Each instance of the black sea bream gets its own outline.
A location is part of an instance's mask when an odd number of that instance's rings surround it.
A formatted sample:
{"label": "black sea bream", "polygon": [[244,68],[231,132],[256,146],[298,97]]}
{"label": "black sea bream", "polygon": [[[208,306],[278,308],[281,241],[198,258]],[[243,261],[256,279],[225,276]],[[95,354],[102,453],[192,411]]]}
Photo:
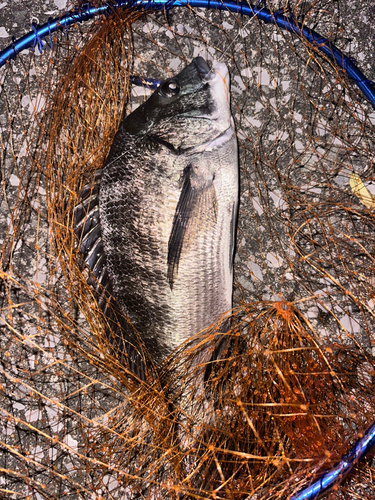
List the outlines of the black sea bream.
{"label": "black sea bream", "polygon": [[213,63],[211,71],[203,58],[197,57],[176,76],[163,82],[147,101],[124,119],[115,137],[105,166],[97,173],[94,187],[85,188],[75,214],[76,232],[80,240],[80,250],[97,280],[112,293],[120,308],[137,329],[156,364],[166,358],[174,349],[191,336],[208,326],[232,307],[233,257],[238,198],[238,161],[237,144],[233,120],[230,113],[229,76],[225,63]]}

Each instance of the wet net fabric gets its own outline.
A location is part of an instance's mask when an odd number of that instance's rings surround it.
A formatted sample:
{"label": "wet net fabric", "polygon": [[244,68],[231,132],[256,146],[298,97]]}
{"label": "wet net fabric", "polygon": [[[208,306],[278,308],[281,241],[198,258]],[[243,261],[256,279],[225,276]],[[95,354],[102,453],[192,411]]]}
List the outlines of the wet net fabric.
{"label": "wet net fabric", "polygon": [[[311,44],[276,27],[234,13],[186,8],[152,13],[115,13],[52,35],[53,50],[22,54],[0,70],[1,93],[0,294],[0,499],[157,499],[167,498],[280,499],[295,494],[339,460],[375,419],[374,386],[374,245],[374,109],[339,69],[323,57]],[[222,334],[225,317],[181,347],[159,368],[154,367],[135,332],[147,370],[144,383],[131,373],[126,355],[105,333],[109,326],[99,307],[78,253],[72,216],[80,191],[102,165],[122,116],[144,100],[151,91],[129,85],[129,75],[162,79],[173,76],[197,55],[227,63],[231,77],[231,104],[239,142],[241,189],[235,264],[234,305],[231,330]],[[265,2],[270,11],[282,10],[327,37],[349,55],[356,55],[363,72],[370,74],[369,46],[358,37],[355,12],[348,12],[343,2],[319,2]],[[370,454],[329,498],[374,498],[373,466]],[[206,349],[222,352],[216,364],[207,366],[199,356]]]}

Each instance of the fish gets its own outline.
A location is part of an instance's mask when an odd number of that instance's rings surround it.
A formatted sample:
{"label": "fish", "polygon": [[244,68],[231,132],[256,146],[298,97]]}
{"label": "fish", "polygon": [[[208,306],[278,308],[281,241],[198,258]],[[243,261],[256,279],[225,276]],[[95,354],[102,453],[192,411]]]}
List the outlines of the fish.
{"label": "fish", "polygon": [[[89,281],[96,289],[100,308],[109,316],[108,294],[114,298],[119,311],[128,318],[140,336],[156,366],[167,358],[185,341],[212,324],[218,317],[232,308],[233,268],[239,189],[238,149],[234,121],[230,109],[229,72],[225,63],[214,61],[211,68],[202,57],[196,57],[177,75],[165,80],[146,101],[122,120],[104,166],[96,172],[94,182],[82,190],[74,217],[79,250],[91,273]],[[129,349],[131,335],[122,332],[122,348]],[[134,361],[133,369],[141,372],[139,359]],[[134,360],[134,342],[130,348]]]}

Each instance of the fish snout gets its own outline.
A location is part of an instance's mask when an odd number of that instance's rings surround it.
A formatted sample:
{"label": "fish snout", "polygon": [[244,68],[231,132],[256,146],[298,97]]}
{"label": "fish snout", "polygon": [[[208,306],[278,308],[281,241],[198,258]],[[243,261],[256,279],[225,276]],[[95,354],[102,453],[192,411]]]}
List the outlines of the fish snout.
{"label": "fish snout", "polygon": [[198,71],[200,77],[202,81],[207,81],[213,78],[215,76],[214,75],[211,71],[211,69],[203,58],[199,56],[193,59],[193,63],[194,63]]}

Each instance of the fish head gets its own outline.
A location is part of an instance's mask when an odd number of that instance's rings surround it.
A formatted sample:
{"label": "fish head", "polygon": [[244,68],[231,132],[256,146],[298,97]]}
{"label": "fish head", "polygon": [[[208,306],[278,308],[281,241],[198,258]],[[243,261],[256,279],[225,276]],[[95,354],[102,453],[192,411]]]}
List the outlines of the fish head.
{"label": "fish head", "polygon": [[124,120],[123,125],[126,132],[140,137],[144,136],[153,138],[169,149],[179,153],[203,147],[218,139],[227,131],[234,128],[230,110],[229,75],[227,67],[224,63],[214,62],[211,69],[202,57],[197,57],[177,75],[164,81],[145,103],[139,107]]}

